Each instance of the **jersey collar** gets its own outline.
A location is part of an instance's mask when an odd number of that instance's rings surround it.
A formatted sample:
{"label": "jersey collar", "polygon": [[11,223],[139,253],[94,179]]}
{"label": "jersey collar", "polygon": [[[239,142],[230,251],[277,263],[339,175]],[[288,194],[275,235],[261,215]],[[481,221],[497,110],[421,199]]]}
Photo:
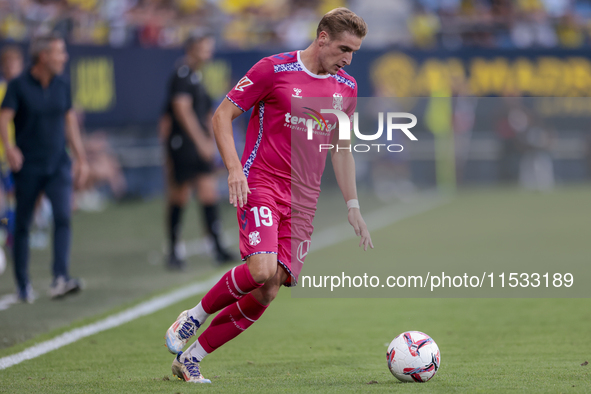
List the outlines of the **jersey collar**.
{"label": "jersey collar", "polygon": [[297,60],[300,65],[305,72],[312,77],[319,79],[325,79],[330,77],[330,74],[328,73],[325,75],[321,75],[315,74],[308,70],[305,66],[301,60],[300,56],[300,52],[302,51],[297,51]]}

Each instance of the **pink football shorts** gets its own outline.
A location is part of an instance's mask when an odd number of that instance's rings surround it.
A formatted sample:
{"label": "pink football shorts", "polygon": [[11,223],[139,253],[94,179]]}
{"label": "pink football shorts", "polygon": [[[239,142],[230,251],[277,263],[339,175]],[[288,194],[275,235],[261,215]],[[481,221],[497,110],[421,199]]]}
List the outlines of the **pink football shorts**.
{"label": "pink football shorts", "polygon": [[283,285],[288,286],[296,285],[306,256],[310,248],[313,225],[313,215],[294,210],[288,205],[276,200],[277,191],[257,184],[256,188],[252,188],[246,205],[237,209],[237,215],[240,231],[240,253],[243,261],[252,255],[266,253],[276,254],[278,262],[291,275]]}

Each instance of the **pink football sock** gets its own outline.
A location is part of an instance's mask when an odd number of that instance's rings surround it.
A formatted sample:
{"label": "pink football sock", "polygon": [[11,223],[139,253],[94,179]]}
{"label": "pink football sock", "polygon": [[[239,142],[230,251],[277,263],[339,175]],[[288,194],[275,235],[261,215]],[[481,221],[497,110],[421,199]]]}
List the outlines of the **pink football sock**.
{"label": "pink football sock", "polygon": [[227,307],[215,317],[208,328],[199,336],[198,340],[200,344],[207,353],[210,353],[224,344],[237,336],[249,327],[262,316],[267,307],[256,300],[252,294],[248,294],[238,301]]}
{"label": "pink football sock", "polygon": [[202,307],[207,314],[212,314],[235,302],[253,290],[262,286],[254,280],[250,272],[246,263],[231,269],[210,289],[201,301]]}

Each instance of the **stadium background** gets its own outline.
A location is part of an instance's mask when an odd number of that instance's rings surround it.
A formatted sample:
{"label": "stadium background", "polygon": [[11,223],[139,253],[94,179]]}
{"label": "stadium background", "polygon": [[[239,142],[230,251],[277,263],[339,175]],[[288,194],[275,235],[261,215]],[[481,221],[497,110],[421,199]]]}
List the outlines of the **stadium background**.
{"label": "stadium background", "polygon": [[[261,56],[307,47],[321,14],[337,6],[347,6],[367,20],[371,33],[347,70],[358,82],[360,96],[443,98],[477,97],[479,109],[493,97],[545,97],[541,99],[526,99],[546,125],[552,141],[539,149],[551,157],[555,186],[533,185],[549,193],[522,194],[529,184],[520,177],[520,153],[503,149],[519,136],[503,134],[494,118],[485,117],[469,130],[470,146],[461,158],[463,171],[442,182],[438,179],[433,129],[423,134],[424,143],[403,158],[408,168],[400,181],[376,186],[385,176],[359,160],[360,195],[376,207],[405,204],[439,185],[445,192],[450,184],[461,189],[447,208],[400,224],[420,233],[423,241],[436,239],[444,245],[419,257],[435,261],[451,245],[441,232],[457,234],[459,249],[472,243],[516,241],[510,253],[484,247],[469,256],[447,256],[452,258],[533,258],[528,252],[537,248],[536,258],[562,259],[565,263],[588,264],[588,248],[583,236],[588,233],[588,202],[591,173],[591,141],[588,123],[591,106],[591,2],[559,0],[414,0],[380,1],[211,0],[95,1],[91,0],[37,1],[0,0],[0,46],[13,42],[26,49],[29,38],[37,32],[59,30],[67,39],[70,58],[68,70],[75,106],[82,114],[86,137],[105,136],[111,157],[118,162],[126,180],[126,193],[117,196],[103,184],[91,191],[101,204],[80,204],[74,220],[73,272],[85,278],[89,288],[79,296],[55,304],[42,296],[32,306],[14,305],[0,312],[0,356],[14,354],[27,346],[179,286],[205,279],[219,272],[207,254],[198,224],[187,215],[184,233],[190,264],[188,272],[181,275],[163,271],[163,158],[156,125],[163,108],[167,79],[182,55],[181,44],[195,28],[212,30],[217,40],[216,58],[204,70],[206,86],[218,102]],[[556,362],[532,373],[542,381],[539,391],[554,391],[553,378],[565,387],[588,387],[574,368],[585,360],[579,345],[566,344],[574,359],[556,357],[551,345],[539,355],[540,345],[567,328],[576,336],[589,321],[587,300],[512,301],[433,300],[439,310],[431,317],[419,312],[433,309],[428,300],[420,300],[405,319],[379,317],[373,324],[395,326],[384,330],[357,325],[342,333],[343,342],[363,330],[381,346],[400,331],[418,326],[436,338],[449,369],[440,377],[443,390],[502,390],[515,387],[527,389],[527,380],[519,381],[541,357],[555,357]],[[477,332],[482,338],[493,339],[512,329],[519,334],[544,321],[539,318],[548,311],[562,318],[522,344],[535,357],[512,360],[508,349],[493,355],[490,350],[475,351],[502,366],[480,365],[472,384],[454,386],[463,374],[462,365],[475,360],[452,347],[460,340]],[[0,379],[6,383],[9,376],[33,376],[33,382],[12,383],[14,392],[44,387],[41,378],[50,377],[58,391],[67,380],[54,375],[48,364],[61,361],[68,372],[67,353],[60,352],[0,372]],[[382,383],[385,360],[373,361],[369,339],[347,349],[367,362],[358,383],[370,382],[374,367]],[[319,210],[319,229],[338,223],[333,181],[329,176]],[[32,255],[33,286],[42,293],[48,285],[48,250],[37,250]],[[346,311],[348,306],[332,300],[297,304],[286,295],[279,302],[315,311],[322,320],[327,310]],[[157,366],[138,377],[144,390],[154,390],[150,381],[168,373],[166,351],[158,348]],[[157,341],[178,308],[168,313],[159,312],[140,341]],[[468,215],[474,214],[484,222],[505,219],[494,232],[479,234],[470,230]],[[404,307],[400,300],[383,300],[370,305],[348,300],[368,313]],[[341,370],[320,367],[337,357],[323,345],[318,378],[340,376]],[[229,242],[235,242],[235,213],[228,206],[223,216]],[[216,373],[239,363],[227,351],[212,366]],[[0,277],[0,297],[14,291],[10,269]],[[540,223],[532,219],[554,210],[549,233],[540,232]],[[248,341],[263,341],[250,333],[236,340],[240,355],[248,354]],[[111,335],[97,339],[105,359],[109,359],[109,344],[119,341]],[[248,117],[244,115],[234,123],[239,150]],[[486,377],[493,371],[506,377],[507,384],[491,383]],[[509,378],[501,363],[507,356],[517,372]],[[315,335],[289,316],[280,315],[296,329]],[[398,257],[410,263],[418,257],[404,248]],[[273,391],[273,384],[298,385],[297,381],[270,380],[266,389]],[[421,247],[394,228],[400,243]],[[237,368],[234,383],[254,372]],[[462,139],[451,124],[445,131],[455,141]],[[505,313],[503,329],[491,318]],[[461,309],[472,312],[473,319],[453,313]],[[482,345],[468,338],[467,348],[473,350]],[[262,336],[275,327],[268,317]],[[521,345],[524,339],[512,338],[506,346]],[[225,175],[220,170],[220,190],[224,192]],[[275,360],[278,373],[284,373],[281,360]],[[570,373],[559,372],[570,363],[574,366]],[[330,316],[331,321],[343,323],[342,317]],[[527,324],[511,324],[524,316]],[[476,321],[490,330],[473,328]],[[333,349],[344,346],[334,338]]]}
{"label": "stadium background", "polygon": [[[168,76],[183,52],[178,47],[195,28],[205,28],[216,33],[218,48],[215,60],[206,67],[204,79],[211,93],[218,102],[243,74],[263,56],[304,47],[313,36],[318,17],[335,6],[347,5],[365,17],[372,31],[348,71],[359,83],[359,97],[371,97],[377,94],[390,97],[459,96],[486,96],[585,97],[591,93],[591,56],[588,24],[591,17],[591,6],[585,1],[399,1],[384,6],[378,2],[300,1],[262,1],[257,2],[225,1],[64,1],[24,2],[6,0],[0,3],[0,38],[7,42],[24,42],[35,31],[56,30],[68,37],[70,60],[69,70],[75,105],[83,114],[86,132],[105,131],[125,172],[128,183],[128,195],[145,197],[159,194],[162,189],[160,170],[162,158],[158,143],[156,126],[163,107]],[[589,154],[581,149],[565,155],[583,160]],[[551,115],[574,115],[567,101],[563,101],[564,110]],[[476,133],[489,133],[494,140],[495,124],[487,128],[479,128]],[[482,176],[470,181],[495,183],[494,176]],[[579,181],[590,175],[579,169],[575,178]],[[237,140],[245,129],[238,128]],[[581,147],[590,144],[583,140]]]}

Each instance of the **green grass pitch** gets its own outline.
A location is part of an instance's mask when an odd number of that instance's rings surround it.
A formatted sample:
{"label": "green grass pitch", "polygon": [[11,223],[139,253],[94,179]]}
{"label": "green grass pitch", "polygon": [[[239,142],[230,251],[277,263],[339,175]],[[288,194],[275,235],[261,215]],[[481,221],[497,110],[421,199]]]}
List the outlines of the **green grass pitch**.
{"label": "green grass pitch", "polygon": [[[212,385],[192,385],[172,378],[170,367],[173,358],[164,347],[163,334],[180,311],[192,307],[199,299],[189,299],[150,315],[82,340],[37,358],[0,371],[0,393],[130,393],[259,392],[326,393],[359,392],[426,392],[430,393],[519,392],[591,392],[591,365],[581,366],[586,361],[591,361],[591,304],[588,299],[318,299],[291,298],[289,289],[284,289],[262,318],[243,334],[205,359],[202,364],[203,375],[212,380]],[[400,383],[387,371],[386,346],[396,335],[405,330],[419,330],[433,336],[441,351],[441,367],[437,375],[426,384]],[[403,226],[436,226],[459,204],[473,206],[491,202],[491,193],[497,193],[498,200],[509,206],[523,197],[523,193],[515,190],[461,194],[447,205],[397,223],[374,234],[375,240]],[[572,202],[590,202],[591,188],[567,188],[548,195],[531,195],[563,210],[565,219],[576,208]],[[589,249],[585,242],[573,242],[567,231],[557,233],[577,256]],[[0,350],[0,357],[15,353],[35,343],[33,339]],[[480,233],[457,227],[469,243],[478,245]],[[97,318],[90,316],[58,331],[81,325]],[[541,230],[535,220],[527,237]],[[495,221],[496,212],[484,210],[493,216],[478,219]],[[158,291],[171,287],[171,282],[165,279]],[[401,234],[396,242],[412,242],[410,233],[407,240]],[[191,276],[192,280],[205,279],[203,273],[210,270]],[[0,322],[0,337],[9,325]],[[45,339],[56,334],[55,330],[38,338]],[[96,310],[103,318],[110,310]],[[0,321],[4,319],[9,311],[0,312]],[[149,294],[141,294],[135,301],[146,298]],[[125,249],[123,242],[115,248]],[[579,213],[589,217],[589,211]],[[556,223],[563,230],[564,223]]]}

